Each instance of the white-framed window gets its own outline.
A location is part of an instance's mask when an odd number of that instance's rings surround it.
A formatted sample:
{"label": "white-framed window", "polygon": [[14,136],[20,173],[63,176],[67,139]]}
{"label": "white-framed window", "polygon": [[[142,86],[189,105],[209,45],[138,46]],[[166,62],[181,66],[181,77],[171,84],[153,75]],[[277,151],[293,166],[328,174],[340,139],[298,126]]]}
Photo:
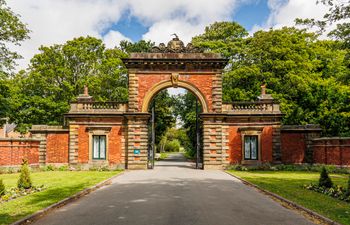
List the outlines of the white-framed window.
{"label": "white-framed window", "polygon": [[105,160],[106,158],[106,135],[92,135],[92,159],[97,160]]}
{"label": "white-framed window", "polygon": [[258,160],[258,135],[244,135],[244,160]]}

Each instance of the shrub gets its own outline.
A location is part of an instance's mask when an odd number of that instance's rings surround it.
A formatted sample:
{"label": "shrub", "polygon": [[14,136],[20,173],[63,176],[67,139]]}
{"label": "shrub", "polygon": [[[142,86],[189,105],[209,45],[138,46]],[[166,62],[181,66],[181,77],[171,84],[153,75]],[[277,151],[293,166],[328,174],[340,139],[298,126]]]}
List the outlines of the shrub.
{"label": "shrub", "polygon": [[325,167],[323,167],[320,175],[319,184],[320,187],[330,188],[334,185],[333,184],[331,180]]}
{"label": "shrub", "polygon": [[62,166],[61,166],[57,169],[60,171],[68,171],[69,167],[68,169],[68,166],[64,165]]}
{"label": "shrub", "polygon": [[32,187],[32,181],[31,183],[30,173],[27,160],[23,160],[22,166],[21,167],[19,181],[18,179],[17,187],[20,188],[28,189]]}
{"label": "shrub", "polygon": [[0,197],[4,195],[5,195],[5,186],[2,179],[0,179]]}
{"label": "shrub", "polygon": [[172,152],[179,152],[180,150],[180,144],[179,140],[175,139],[174,140],[167,142],[165,147],[165,151]]}

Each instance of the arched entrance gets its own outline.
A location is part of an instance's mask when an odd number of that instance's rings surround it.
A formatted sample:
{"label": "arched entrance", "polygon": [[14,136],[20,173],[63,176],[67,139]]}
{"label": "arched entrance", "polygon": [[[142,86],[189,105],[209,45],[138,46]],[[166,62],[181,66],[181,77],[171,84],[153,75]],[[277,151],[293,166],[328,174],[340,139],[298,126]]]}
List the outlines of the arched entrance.
{"label": "arched entrance", "polygon": [[203,112],[201,116],[203,120],[203,160],[204,168],[221,167],[225,162],[226,158],[223,153],[222,132],[222,80],[221,73],[227,62],[227,60],[223,58],[218,54],[212,53],[204,53],[194,47],[190,44],[185,47],[183,43],[177,37],[168,43],[167,48],[163,43],[153,49],[151,53],[132,53],[129,58],[123,60],[129,71],[129,97],[127,119],[127,135],[126,164],[128,169],[139,168],[147,168],[148,154],[148,122],[151,116],[148,111],[151,100],[160,90],[170,87],[181,87],[186,89],[193,93],[201,104],[203,108]]}
{"label": "arched entrance", "polygon": [[[148,157],[148,168],[159,167],[162,163],[156,163],[155,158],[159,158],[163,154],[169,154],[173,152],[182,152],[175,155],[171,154],[172,162],[176,161],[180,167],[184,167],[202,169],[203,165],[202,121],[200,117],[200,113],[207,112],[207,106],[201,93],[189,84],[184,84],[191,87],[187,89],[183,88],[184,85],[180,84],[178,87],[180,94],[170,94],[168,87],[165,82],[161,82],[149,91],[143,103],[143,111],[152,114],[149,123],[149,132],[148,136],[149,140]],[[190,159],[193,163],[189,163],[189,160],[186,160],[185,155]],[[196,118],[191,121],[186,118]]]}

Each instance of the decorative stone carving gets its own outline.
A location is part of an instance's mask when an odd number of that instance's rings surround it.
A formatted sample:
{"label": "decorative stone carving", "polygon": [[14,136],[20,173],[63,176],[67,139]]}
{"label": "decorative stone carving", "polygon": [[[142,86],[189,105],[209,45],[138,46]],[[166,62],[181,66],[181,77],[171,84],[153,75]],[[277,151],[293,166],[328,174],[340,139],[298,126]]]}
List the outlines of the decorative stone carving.
{"label": "decorative stone carving", "polygon": [[172,34],[175,36],[172,40],[168,42],[167,47],[164,43],[160,43],[159,46],[154,46],[151,51],[151,52],[156,53],[202,53],[203,51],[201,48],[195,47],[191,44],[193,43],[188,43],[186,47],[183,42],[183,41],[180,40],[176,34]]}
{"label": "decorative stone carving", "polygon": [[171,76],[171,80],[173,87],[178,87],[179,75],[178,73],[172,73]]}

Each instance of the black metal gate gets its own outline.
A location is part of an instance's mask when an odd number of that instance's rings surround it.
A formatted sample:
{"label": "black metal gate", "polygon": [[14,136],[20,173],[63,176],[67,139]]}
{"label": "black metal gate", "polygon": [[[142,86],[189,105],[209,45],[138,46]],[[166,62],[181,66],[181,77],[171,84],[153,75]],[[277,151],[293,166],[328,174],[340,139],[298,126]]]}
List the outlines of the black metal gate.
{"label": "black metal gate", "polygon": [[202,169],[203,167],[203,159],[201,142],[202,137],[201,133],[202,129],[199,115],[200,113],[198,103],[198,99],[196,99],[196,169]]}
{"label": "black metal gate", "polygon": [[149,138],[148,155],[148,160],[147,165],[148,169],[152,169],[154,168],[155,154],[155,100],[152,105],[151,111],[150,126]]}

